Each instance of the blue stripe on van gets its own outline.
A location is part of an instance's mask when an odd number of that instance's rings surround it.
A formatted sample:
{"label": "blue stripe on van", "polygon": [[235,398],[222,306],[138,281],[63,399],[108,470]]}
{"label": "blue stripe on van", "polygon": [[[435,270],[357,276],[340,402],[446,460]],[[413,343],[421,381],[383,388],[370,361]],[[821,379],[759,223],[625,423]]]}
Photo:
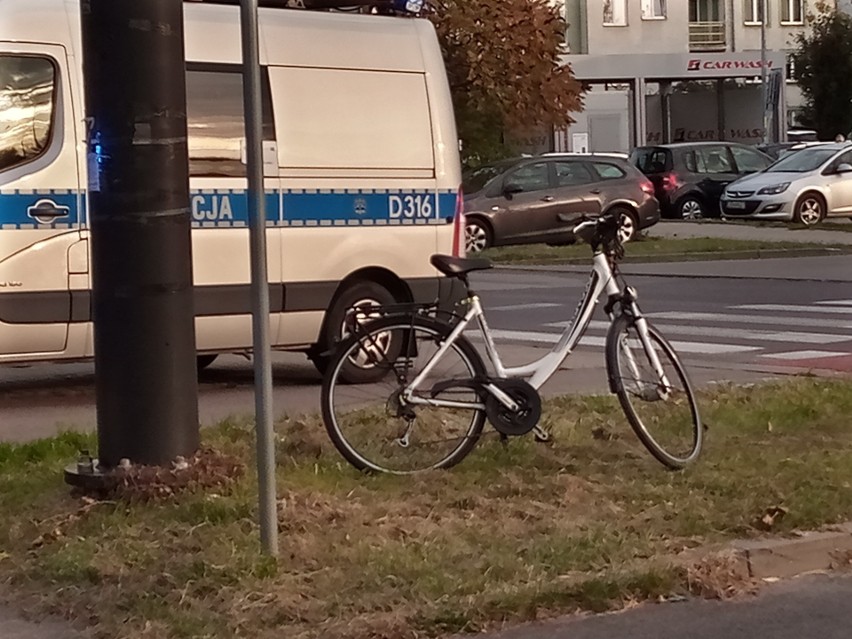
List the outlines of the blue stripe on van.
{"label": "blue stripe on van", "polygon": [[[373,226],[443,224],[453,219],[456,203],[456,191],[357,189],[327,190],[289,189],[284,191],[272,190],[266,192],[267,222],[272,226],[305,227],[330,226]],[[83,201],[85,209],[85,193],[80,199],[76,191],[56,191],[20,192],[0,192],[0,228],[69,228],[79,223],[78,199]],[[190,203],[193,228],[227,228],[248,226],[248,210],[247,195],[244,190],[191,190]],[[47,206],[46,202],[68,210],[68,215],[45,224],[40,223],[37,218],[39,206]]]}
{"label": "blue stripe on van", "polygon": [[[47,190],[43,191],[9,191],[0,193],[0,228],[6,229],[10,228],[21,229],[50,228],[62,229],[76,227],[79,221],[78,216],[78,192],[66,190]],[[59,211],[60,215],[56,217],[52,216],[39,218],[39,211],[45,208]]]}

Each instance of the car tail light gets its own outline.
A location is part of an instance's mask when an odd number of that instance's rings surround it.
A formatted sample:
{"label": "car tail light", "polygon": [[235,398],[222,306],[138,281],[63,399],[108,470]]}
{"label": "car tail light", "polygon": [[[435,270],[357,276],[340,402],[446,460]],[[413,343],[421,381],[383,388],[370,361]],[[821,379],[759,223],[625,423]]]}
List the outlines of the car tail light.
{"label": "car tail light", "polygon": [[465,224],[463,188],[460,186],[457,194],[456,205],[453,223],[452,255],[455,257],[466,257],[465,239]]}
{"label": "car tail light", "polygon": [[665,191],[673,191],[680,187],[683,183],[681,181],[675,173],[667,173],[662,176],[662,189]]}
{"label": "car tail light", "polygon": [[655,191],[653,183],[649,180],[644,180],[640,183],[640,187],[643,192],[649,195],[654,195]]}

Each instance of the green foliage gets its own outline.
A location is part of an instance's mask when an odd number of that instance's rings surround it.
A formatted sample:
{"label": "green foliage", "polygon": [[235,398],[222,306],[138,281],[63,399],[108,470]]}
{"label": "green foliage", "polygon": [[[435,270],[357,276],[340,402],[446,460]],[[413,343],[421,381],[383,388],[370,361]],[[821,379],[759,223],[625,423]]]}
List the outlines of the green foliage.
{"label": "green foliage", "polygon": [[450,83],[465,163],[469,165],[485,163],[514,153],[511,145],[505,142],[507,132],[517,133],[540,127],[565,127],[573,121],[569,115],[581,109],[582,88],[568,67],[560,65],[567,25],[556,7],[547,0],[435,0],[431,17],[438,33]]}
{"label": "green foliage", "polygon": [[852,17],[832,9],[824,11],[812,20],[810,31],[797,35],[797,47],[792,57],[796,71],[796,79],[805,98],[805,105],[802,120],[805,125],[815,129],[821,139],[833,139],[839,132],[845,135],[852,131]]}

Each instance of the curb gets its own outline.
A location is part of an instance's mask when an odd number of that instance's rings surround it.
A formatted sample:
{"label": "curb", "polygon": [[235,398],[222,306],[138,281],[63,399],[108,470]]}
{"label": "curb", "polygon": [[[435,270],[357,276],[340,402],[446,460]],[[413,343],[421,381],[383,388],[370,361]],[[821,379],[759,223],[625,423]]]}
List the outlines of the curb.
{"label": "curb", "polygon": [[833,570],[852,567],[852,521],[835,527],[831,532],[804,532],[799,538],[775,540],[740,540],[731,544],[735,559],[749,577],[756,579],[780,579],[789,578],[811,572]]}

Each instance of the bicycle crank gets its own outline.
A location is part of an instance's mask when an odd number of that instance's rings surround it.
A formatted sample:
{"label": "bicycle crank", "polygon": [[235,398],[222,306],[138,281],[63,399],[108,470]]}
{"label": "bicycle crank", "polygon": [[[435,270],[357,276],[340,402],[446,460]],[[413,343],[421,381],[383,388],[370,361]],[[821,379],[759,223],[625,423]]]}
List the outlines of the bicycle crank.
{"label": "bicycle crank", "polygon": [[517,406],[517,410],[512,410],[506,406],[492,394],[488,394],[485,401],[486,415],[489,421],[499,433],[504,435],[517,436],[527,434],[535,428],[541,416],[542,405],[540,396],[535,388],[525,381],[518,379],[491,380],[490,384],[496,387],[514,401]]}

